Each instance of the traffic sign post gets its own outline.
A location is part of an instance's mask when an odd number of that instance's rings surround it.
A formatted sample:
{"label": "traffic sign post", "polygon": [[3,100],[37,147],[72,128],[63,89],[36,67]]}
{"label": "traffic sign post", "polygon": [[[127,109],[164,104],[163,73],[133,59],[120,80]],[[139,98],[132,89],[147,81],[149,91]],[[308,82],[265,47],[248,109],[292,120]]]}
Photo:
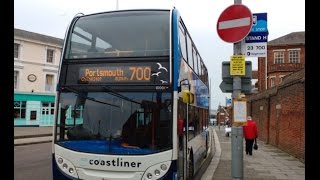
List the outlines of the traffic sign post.
{"label": "traffic sign post", "polygon": [[[231,132],[232,144],[231,143],[232,152],[232,172],[231,172],[233,180],[243,180],[243,127],[241,126],[236,126],[233,123]],[[239,99],[241,92],[241,77],[239,76],[234,76],[233,81],[233,92],[232,96],[234,100]],[[240,42],[236,43],[234,43],[234,55],[243,55],[244,53],[244,49],[242,48],[244,45],[244,40],[242,40],[246,37],[243,37]],[[247,13],[246,16],[251,18],[250,23],[248,26],[250,30],[244,35],[246,36],[248,35],[251,29],[252,25],[252,15],[250,9],[249,12],[249,16]],[[235,5],[237,3],[241,4],[241,0],[234,0]]]}
{"label": "traffic sign post", "polygon": [[[223,11],[218,19],[217,26],[217,31],[220,38],[224,41],[230,43],[234,43],[234,55],[245,55],[245,51],[244,46],[245,46],[244,39],[249,33],[252,27],[253,17],[251,11],[245,6],[241,4],[241,0],[234,0],[234,5],[230,6]],[[243,180],[243,130],[242,126],[237,126],[234,124],[232,124],[232,172],[232,180]],[[233,92],[232,96],[234,100],[240,99],[241,89],[241,79],[240,75],[244,74],[237,72],[233,77],[233,85],[232,83]],[[221,83],[220,88],[222,87],[226,90],[231,87]]]}

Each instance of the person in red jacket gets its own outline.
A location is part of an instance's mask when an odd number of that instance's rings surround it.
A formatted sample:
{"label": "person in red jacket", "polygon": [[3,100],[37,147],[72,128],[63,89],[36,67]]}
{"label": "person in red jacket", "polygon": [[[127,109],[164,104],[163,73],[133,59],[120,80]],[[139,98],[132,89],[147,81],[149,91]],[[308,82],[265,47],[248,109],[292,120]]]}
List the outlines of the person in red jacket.
{"label": "person in red jacket", "polygon": [[246,148],[245,146],[246,152],[246,154],[252,155],[253,144],[255,140],[258,136],[258,129],[256,123],[252,120],[251,116],[248,116],[247,119],[247,125],[243,126],[243,133],[246,143]]}

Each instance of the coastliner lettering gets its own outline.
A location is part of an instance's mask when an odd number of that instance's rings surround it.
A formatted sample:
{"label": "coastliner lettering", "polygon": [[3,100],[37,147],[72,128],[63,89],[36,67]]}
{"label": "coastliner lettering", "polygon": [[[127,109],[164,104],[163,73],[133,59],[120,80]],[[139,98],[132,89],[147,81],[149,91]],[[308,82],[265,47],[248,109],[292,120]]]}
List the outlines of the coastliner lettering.
{"label": "coastliner lettering", "polygon": [[92,160],[94,159],[89,160],[89,164],[92,165],[111,166],[116,167],[135,167],[139,168],[141,164],[141,162],[133,162],[123,161],[122,158],[118,158],[115,160],[116,159],[110,160]]}

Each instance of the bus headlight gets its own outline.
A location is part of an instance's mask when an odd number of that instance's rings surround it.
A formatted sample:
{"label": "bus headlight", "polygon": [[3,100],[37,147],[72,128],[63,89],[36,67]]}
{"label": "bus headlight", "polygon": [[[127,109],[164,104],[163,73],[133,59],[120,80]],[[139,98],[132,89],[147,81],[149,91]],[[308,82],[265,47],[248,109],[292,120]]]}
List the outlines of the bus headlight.
{"label": "bus headlight", "polygon": [[63,163],[63,159],[62,158],[58,158],[58,163],[61,164]]}
{"label": "bus headlight", "polygon": [[152,174],[150,173],[148,173],[147,176],[148,179],[152,179]]}
{"label": "bus headlight", "polygon": [[74,171],[73,167],[72,169],[71,167],[69,170],[69,174],[70,172],[72,174]]}
{"label": "bus headlight", "polygon": [[75,178],[78,178],[78,176],[75,170],[76,170],[73,164],[68,160],[64,158],[57,155],[55,155],[55,159],[57,163],[55,164],[57,164],[59,169],[66,174]]}
{"label": "bus headlight", "polygon": [[157,168],[154,172],[155,175],[158,176],[160,175],[160,172]]}
{"label": "bus headlight", "polygon": [[161,166],[161,170],[165,171],[167,168],[166,164],[162,164]]}
{"label": "bus headlight", "polygon": [[152,179],[152,180],[161,178],[162,177],[166,174],[171,164],[171,161],[167,161],[165,162],[161,162],[163,163],[156,164],[148,168],[144,174],[142,179]]}

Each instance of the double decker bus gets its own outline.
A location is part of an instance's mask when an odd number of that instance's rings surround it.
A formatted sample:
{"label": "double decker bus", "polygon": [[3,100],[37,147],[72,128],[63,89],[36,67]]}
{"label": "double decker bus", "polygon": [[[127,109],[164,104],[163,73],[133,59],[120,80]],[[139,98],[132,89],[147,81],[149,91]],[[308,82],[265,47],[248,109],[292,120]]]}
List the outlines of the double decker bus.
{"label": "double decker bus", "polygon": [[85,15],[76,15],[71,22],[66,33],[60,65],[56,101],[56,112],[53,137],[53,156],[52,161],[53,179],[148,179],[191,179],[210,156],[211,150],[212,136],[209,126],[209,94],[208,71],[177,9],[173,8],[168,10],[156,9],[121,10]]}

